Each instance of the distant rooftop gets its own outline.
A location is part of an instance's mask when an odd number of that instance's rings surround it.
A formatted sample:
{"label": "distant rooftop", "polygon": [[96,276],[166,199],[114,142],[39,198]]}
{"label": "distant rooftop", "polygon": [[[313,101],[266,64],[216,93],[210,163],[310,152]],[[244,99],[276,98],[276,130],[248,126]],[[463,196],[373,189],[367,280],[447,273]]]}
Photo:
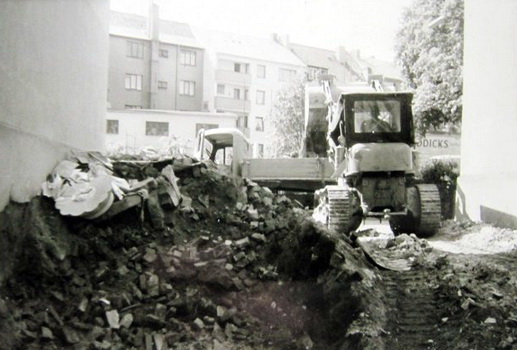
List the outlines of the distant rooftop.
{"label": "distant rooftop", "polygon": [[403,74],[401,69],[394,63],[387,61],[380,60],[373,57],[368,58],[360,57],[355,57],[358,63],[363,66],[370,68],[373,74],[382,74],[384,77],[393,79],[404,80]]}
{"label": "distant rooftop", "polygon": [[[151,36],[151,31],[149,27],[149,21],[148,17],[139,15],[111,11],[110,27],[109,30],[110,34],[124,36],[139,39],[149,40]],[[201,48],[202,46],[193,34],[189,24],[165,20],[159,20],[159,40],[162,42],[180,45],[184,46],[197,47]]]}
{"label": "distant rooftop", "polygon": [[218,55],[224,54],[264,61],[281,63],[296,66],[304,66],[304,63],[293,53],[288,49],[281,45],[270,37],[257,37],[241,34],[213,31],[197,27],[193,27],[194,34],[202,43],[205,47],[210,48]]}
{"label": "distant rooftop", "polygon": [[328,68],[332,64],[341,64],[337,59],[335,52],[330,50],[312,47],[294,43],[290,43],[289,46],[302,61],[306,64],[310,66],[314,66],[324,68]]}

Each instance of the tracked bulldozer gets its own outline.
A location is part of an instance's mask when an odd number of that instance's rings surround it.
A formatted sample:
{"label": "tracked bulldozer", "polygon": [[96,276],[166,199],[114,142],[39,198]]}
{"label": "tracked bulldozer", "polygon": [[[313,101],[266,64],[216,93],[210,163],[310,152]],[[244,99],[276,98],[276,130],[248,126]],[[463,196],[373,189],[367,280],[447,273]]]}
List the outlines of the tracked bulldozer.
{"label": "tracked bulldozer", "polygon": [[[374,83],[360,89],[352,87],[338,89],[328,80],[321,80],[321,87],[325,96],[327,113],[326,119],[328,128],[326,129],[327,151],[333,163],[336,183],[317,190],[315,194],[315,207],[313,217],[335,231],[347,234],[357,229],[366,217],[376,217],[382,220],[388,220],[394,234],[414,233],[421,237],[434,234],[440,226],[441,212],[439,192],[435,185],[418,183],[415,176],[416,171],[413,118],[411,106],[412,96],[411,92],[383,91],[382,86]],[[314,109],[312,115],[318,115]]]}

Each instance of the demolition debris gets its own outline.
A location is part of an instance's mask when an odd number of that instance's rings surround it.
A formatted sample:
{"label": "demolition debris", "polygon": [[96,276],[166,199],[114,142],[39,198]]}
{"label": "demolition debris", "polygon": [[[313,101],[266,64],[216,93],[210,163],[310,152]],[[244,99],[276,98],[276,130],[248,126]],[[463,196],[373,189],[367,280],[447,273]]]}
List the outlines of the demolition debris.
{"label": "demolition debris", "polygon": [[517,343],[517,313],[514,309],[517,264],[512,256],[493,256],[491,260],[472,259],[465,262],[460,257],[437,252],[430,247],[434,244],[410,234],[387,238],[381,236],[374,230],[358,231],[349,239],[328,230],[311,219],[311,214],[296,202],[245,179],[240,182],[228,177],[209,162],[198,162],[189,158],[149,161],[134,160],[112,161],[93,153],[77,155],[58,165],[44,185],[44,195],[25,205],[11,204],[0,214],[1,244],[5,256],[0,276],[0,349],[136,349],[155,350],[178,349],[404,349],[467,349],[476,347],[510,349]]}

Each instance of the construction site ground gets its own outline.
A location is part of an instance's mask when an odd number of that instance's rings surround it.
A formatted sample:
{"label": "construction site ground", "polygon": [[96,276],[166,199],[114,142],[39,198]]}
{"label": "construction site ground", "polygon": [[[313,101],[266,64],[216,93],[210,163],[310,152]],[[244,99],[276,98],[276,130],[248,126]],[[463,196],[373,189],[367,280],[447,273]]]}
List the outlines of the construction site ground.
{"label": "construction site ground", "polygon": [[[427,239],[405,234],[394,237],[386,223],[368,219],[350,238],[328,230],[312,220],[310,210],[300,207],[297,202],[248,181],[238,183],[202,163],[198,166],[175,169],[183,200],[178,208],[160,208],[150,199],[146,205],[130,209],[106,221],[98,222],[60,216],[50,198],[38,197],[27,204],[10,204],[1,215],[2,253],[12,266],[12,273],[3,281],[0,293],[0,349],[148,350],[183,349],[337,349],[517,349],[517,232],[478,223],[446,221],[438,234]],[[156,175],[148,169],[122,169],[118,175],[141,180]]]}

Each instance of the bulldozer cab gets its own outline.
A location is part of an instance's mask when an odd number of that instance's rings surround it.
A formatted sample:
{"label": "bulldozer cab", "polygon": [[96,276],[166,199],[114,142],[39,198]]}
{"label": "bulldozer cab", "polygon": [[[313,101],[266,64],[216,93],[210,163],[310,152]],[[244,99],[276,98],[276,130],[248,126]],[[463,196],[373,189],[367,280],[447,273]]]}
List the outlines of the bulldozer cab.
{"label": "bulldozer cab", "polygon": [[414,144],[413,118],[411,109],[412,93],[373,92],[371,93],[360,93],[342,94],[338,103],[334,108],[339,109],[331,114],[329,137],[335,147],[340,145],[349,148],[358,143],[404,143],[410,146]]}

